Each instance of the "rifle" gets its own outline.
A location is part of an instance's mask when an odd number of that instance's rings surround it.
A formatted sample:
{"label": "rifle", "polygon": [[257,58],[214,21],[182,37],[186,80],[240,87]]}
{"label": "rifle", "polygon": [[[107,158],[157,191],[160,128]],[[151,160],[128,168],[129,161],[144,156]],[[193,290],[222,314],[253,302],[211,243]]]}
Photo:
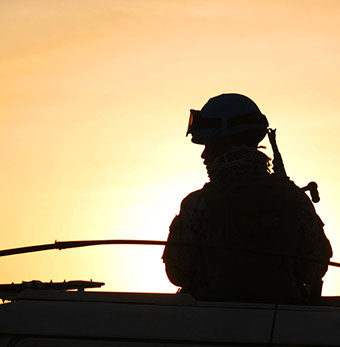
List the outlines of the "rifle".
{"label": "rifle", "polygon": [[[278,149],[278,147],[276,141],[276,129],[273,129],[269,128],[268,131],[268,136],[270,143],[272,147],[274,157],[273,160],[273,169],[274,173],[286,178],[289,179],[289,178],[286,173],[283,162],[282,157]],[[316,203],[320,201],[320,199],[318,191],[318,187],[317,183],[312,181],[307,186],[300,188],[304,191],[309,191],[313,202]]]}

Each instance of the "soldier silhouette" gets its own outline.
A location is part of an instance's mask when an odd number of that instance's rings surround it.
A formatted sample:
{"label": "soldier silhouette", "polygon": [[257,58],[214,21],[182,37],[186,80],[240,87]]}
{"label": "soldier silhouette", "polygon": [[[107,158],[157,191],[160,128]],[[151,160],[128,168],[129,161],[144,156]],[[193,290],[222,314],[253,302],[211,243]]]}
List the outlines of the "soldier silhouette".
{"label": "soldier silhouette", "polygon": [[[327,270],[327,264],[332,254],[331,246],[323,231],[323,223],[316,213],[313,205],[307,195],[281,172],[272,172],[270,160],[264,153],[260,151],[258,145],[269,131],[267,119],[252,100],[240,94],[223,94],[210,99],[200,111],[191,110],[187,135],[192,134],[192,143],[205,145],[201,156],[206,166],[210,181],[201,189],[191,193],[182,201],[179,214],[172,221],[168,238],[169,244],[165,247],[163,258],[169,280],[175,285],[181,287],[181,292],[191,293],[198,300],[224,300],[304,303],[308,301],[308,292],[310,288],[317,288],[321,296],[322,278]],[[276,132],[271,131],[271,143]],[[307,257],[320,262],[308,261]],[[219,245],[222,247],[209,247],[209,245]]]}

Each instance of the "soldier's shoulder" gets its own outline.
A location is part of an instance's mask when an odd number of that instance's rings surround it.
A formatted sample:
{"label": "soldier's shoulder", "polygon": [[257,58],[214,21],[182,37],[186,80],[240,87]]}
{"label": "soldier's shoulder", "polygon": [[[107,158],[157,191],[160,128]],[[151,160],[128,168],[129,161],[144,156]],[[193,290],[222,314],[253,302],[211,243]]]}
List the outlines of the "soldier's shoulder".
{"label": "soldier's shoulder", "polygon": [[204,200],[208,190],[210,186],[210,183],[206,183],[202,188],[197,190],[190,193],[182,200],[181,204],[181,208],[197,203],[202,200]]}

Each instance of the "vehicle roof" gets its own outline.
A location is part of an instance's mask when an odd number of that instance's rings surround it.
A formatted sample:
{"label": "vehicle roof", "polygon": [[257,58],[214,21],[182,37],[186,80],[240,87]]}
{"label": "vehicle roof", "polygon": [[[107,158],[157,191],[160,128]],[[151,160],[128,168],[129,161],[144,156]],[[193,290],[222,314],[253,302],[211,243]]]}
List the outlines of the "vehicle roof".
{"label": "vehicle roof", "polygon": [[330,306],[313,306],[226,302],[211,302],[195,301],[189,294],[129,293],[52,291],[42,291],[27,289],[14,301],[0,305],[0,335],[23,336],[35,336],[92,339],[104,339],[144,341],[159,341],[175,343],[209,343],[268,344],[273,343],[289,345],[340,345],[340,337],[338,333],[338,327],[340,320],[340,307]]}

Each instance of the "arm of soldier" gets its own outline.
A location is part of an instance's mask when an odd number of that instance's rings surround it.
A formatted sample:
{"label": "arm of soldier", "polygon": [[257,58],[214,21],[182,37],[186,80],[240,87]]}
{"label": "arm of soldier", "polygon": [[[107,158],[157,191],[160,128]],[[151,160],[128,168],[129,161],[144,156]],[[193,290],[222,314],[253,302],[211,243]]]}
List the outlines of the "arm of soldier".
{"label": "arm of soldier", "polygon": [[[312,203],[306,194],[299,189],[297,203],[298,201],[298,222],[299,226],[298,233],[298,241],[297,250],[299,255],[312,258],[319,259],[327,263],[332,256],[332,249],[329,241],[324,232],[324,224],[316,212]],[[315,262],[299,262],[297,270],[298,270],[298,277],[305,283],[311,284],[320,281],[327,271],[328,265]]]}
{"label": "arm of soldier", "polygon": [[173,245],[172,247],[171,242],[176,243],[182,243],[193,244],[198,243],[198,236],[201,223],[200,223],[203,211],[198,211],[199,192],[193,192],[182,201],[180,212],[173,220],[170,226],[170,232],[167,240],[169,243],[165,248],[162,258],[165,264],[167,276],[172,283],[183,288],[190,288],[195,281],[195,277],[197,257],[199,251],[196,247]]}
{"label": "arm of soldier", "polygon": [[167,275],[170,281],[175,285],[181,287],[186,287],[188,283],[186,282],[190,281],[190,275],[192,271],[191,266],[192,261],[190,258],[190,251],[188,254],[186,251],[186,247],[180,246],[172,246],[171,243],[178,243],[185,242],[185,235],[183,235],[183,223],[181,219],[181,214],[175,217],[170,226],[170,230],[167,242],[170,243],[166,246],[162,257],[164,262]]}

